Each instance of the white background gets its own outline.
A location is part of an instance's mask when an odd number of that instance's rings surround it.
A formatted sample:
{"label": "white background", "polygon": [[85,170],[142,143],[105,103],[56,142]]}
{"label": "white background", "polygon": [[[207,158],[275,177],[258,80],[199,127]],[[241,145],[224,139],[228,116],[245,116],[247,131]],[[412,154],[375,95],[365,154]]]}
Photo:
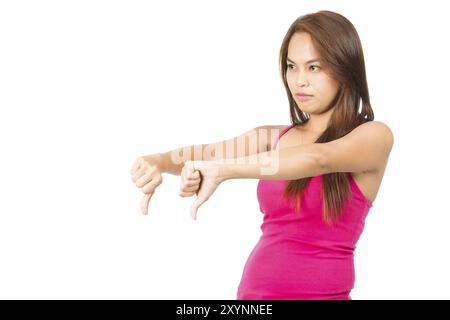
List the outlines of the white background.
{"label": "white background", "polygon": [[366,226],[355,251],[356,283],[351,295],[353,299],[448,299],[450,287],[448,177],[449,102],[448,97],[449,53],[446,30],[450,29],[445,1],[387,1],[383,2],[339,1],[87,1],[0,1],[0,299],[234,299],[246,259],[259,238],[262,219],[256,196],[257,179],[227,180],[199,210],[197,222],[190,219],[189,208],[194,199],[178,197],[179,177],[167,174],[151,200],[148,217],[140,213],[141,190],[132,183],[129,171],[137,156],[166,151],[186,145],[215,142],[235,136],[262,124],[290,125],[288,103],[278,70],[278,55],[282,40],[290,24],[301,15],[322,10],[331,10],[344,15],[355,25],[363,44],[370,95],[375,119],[387,123],[394,134],[395,142],[380,190],[366,221]]}

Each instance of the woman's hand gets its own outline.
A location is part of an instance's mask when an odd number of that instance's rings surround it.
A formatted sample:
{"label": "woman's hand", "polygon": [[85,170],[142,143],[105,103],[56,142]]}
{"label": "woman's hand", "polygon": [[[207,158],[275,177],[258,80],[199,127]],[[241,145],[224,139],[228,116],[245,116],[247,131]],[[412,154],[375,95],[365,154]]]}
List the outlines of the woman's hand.
{"label": "woman's hand", "polygon": [[192,219],[196,220],[197,212],[198,208],[205,202],[206,202],[216,189],[225,179],[220,176],[219,165],[211,161],[186,161],[182,171],[182,181],[181,185],[180,196],[191,196],[195,193],[197,197],[190,209],[190,212]]}
{"label": "woman's hand", "polygon": [[145,194],[141,202],[141,210],[143,214],[148,214],[148,205],[151,198],[155,190],[163,181],[160,168],[158,166],[158,162],[157,157],[160,156],[156,154],[137,158],[134,163],[130,172],[132,176],[132,180],[138,188],[142,188],[142,192]]}
{"label": "woman's hand", "polygon": [[186,161],[180,175],[181,179],[179,195],[182,197],[190,197],[197,193],[198,196],[198,191],[200,187],[201,180],[200,171],[196,170],[194,172],[192,164],[186,165]]}

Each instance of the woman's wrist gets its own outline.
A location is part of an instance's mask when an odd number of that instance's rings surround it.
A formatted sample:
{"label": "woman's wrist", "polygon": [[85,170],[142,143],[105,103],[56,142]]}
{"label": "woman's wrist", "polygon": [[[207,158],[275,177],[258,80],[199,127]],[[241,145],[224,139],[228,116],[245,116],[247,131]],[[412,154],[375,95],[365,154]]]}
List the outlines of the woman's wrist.
{"label": "woman's wrist", "polygon": [[212,161],[217,167],[219,178],[223,180],[223,181],[231,179],[249,179],[253,178],[256,179],[260,178],[261,173],[260,166],[259,162],[245,161],[240,161],[237,159],[232,158],[230,159],[226,159],[214,160]]}
{"label": "woman's wrist", "polygon": [[160,171],[164,171],[164,159],[162,154],[160,153],[155,153],[157,154],[152,154],[143,156],[144,159],[151,164],[156,166],[158,167]]}
{"label": "woman's wrist", "polygon": [[218,177],[222,182],[231,179],[236,178],[233,174],[232,165],[230,159],[222,159],[218,160],[214,160],[208,161],[213,164],[214,164],[217,170],[217,175]]}

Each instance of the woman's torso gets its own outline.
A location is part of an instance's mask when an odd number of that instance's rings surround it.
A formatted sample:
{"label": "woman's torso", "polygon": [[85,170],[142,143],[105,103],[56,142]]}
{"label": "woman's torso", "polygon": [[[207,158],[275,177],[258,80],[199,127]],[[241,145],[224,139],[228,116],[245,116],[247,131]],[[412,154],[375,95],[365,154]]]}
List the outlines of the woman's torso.
{"label": "woman's torso", "polygon": [[[333,226],[327,226],[322,219],[322,197],[321,192],[322,176],[312,176],[302,202],[302,212],[300,217],[294,214],[291,206],[286,199],[279,198],[288,180],[259,180],[257,193],[260,209],[265,215],[261,226],[262,236],[247,260],[238,290],[238,299],[351,299],[349,295],[355,280],[353,257],[356,243],[363,230],[365,218],[371,206],[379,186],[374,179],[375,173],[364,172],[350,175],[354,178],[349,180],[354,198],[345,204],[340,222]],[[272,129],[278,129],[279,133],[271,143],[267,150],[290,147],[302,144],[313,143],[318,138],[290,126],[273,126]]]}

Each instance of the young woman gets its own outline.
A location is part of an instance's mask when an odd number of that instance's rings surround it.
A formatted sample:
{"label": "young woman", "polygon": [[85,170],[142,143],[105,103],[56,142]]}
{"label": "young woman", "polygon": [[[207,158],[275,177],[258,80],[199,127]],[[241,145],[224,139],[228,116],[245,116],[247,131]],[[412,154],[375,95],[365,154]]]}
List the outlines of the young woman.
{"label": "young woman", "polygon": [[[132,181],[143,191],[142,210],[146,214],[149,201],[156,188],[162,181],[162,172],[181,175],[180,197],[198,195],[190,210],[194,220],[199,206],[208,199],[222,182],[228,179],[250,178],[258,179],[257,196],[264,219],[261,237],[247,260],[237,294],[237,299],[351,299],[350,292],[354,286],[355,278],[353,253],[364,226],[365,219],[377,195],[393,144],[393,135],[387,124],[374,120],[374,114],[370,104],[363,52],[358,34],[351,22],[341,15],[330,11],[320,11],[299,17],[290,27],[282,43],[280,53],[280,69],[290,106],[291,125],[285,126],[260,126],[232,139],[213,144],[192,146],[138,158],[131,169]],[[231,156],[224,156],[222,151],[231,145],[232,149],[248,136],[251,144]]]}

